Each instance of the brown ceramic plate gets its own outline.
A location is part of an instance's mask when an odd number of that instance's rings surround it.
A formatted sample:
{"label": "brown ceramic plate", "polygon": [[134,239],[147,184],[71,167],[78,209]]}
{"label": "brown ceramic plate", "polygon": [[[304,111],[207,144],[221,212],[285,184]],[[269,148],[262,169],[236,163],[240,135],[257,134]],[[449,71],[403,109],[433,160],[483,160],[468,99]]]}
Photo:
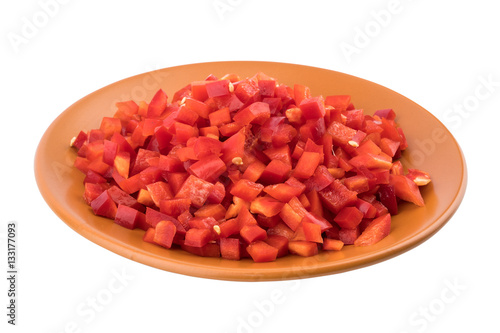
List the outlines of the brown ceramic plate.
{"label": "brown ceramic plate", "polygon": [[[329,70],[305,66],[281,63],[245,61],[232,61],[194,64],[168,68],[131,77],[105,87],[81,99],[64,111],[49,127],[40,142],[35,159],[35,173],[39,188],[46,202],[61,219],[78,233],[95,243],[122,256],[144,264],[168,271],[193,276],[225,280],[256,281],[293,279],[327,275],[364,267],[393,257],[411,249],[425,241],[439,230],[454,214],[463,198],[466,186],[466,165],[461,149],[452,135],[432,114],[402,95],[377,84],[352,76]],[[95,216],[82,199],[84,175],[71,166],[77,154],[69,146],[70,140],[82,129],[98,128],[102,117],[114,115],[114,102],[121,100],[149,100],[160,86],[171,97],[173,93],[191,81],[202,79],[212,73],[219,76],[229,73],[236,73],[243,77],[250,76],[260,71],[275,77],[278,81],[290,85],[297,83],[308,85],[314,95],[351,94],[354,105],[369,114],[381,108],[392,108],[398,113],[397,121],[405,131],[409,146],[403,157],[406,166],[425,170],[430,173],[433,182],[421,190],[427,206],[421,208],[407,203],[401,205],[399,214],[393,217],[393,226],[390,235],[377,244],[367,247],[346,246],[339,252],[323,252],[313,257],[306,258],[290,255],[269,263],[255,263],[248,259],[237,261],[199,257],[177,249],[168,250],[142,241],[143,231],[139,230],[130,231],[117,225],[110,220]]]}

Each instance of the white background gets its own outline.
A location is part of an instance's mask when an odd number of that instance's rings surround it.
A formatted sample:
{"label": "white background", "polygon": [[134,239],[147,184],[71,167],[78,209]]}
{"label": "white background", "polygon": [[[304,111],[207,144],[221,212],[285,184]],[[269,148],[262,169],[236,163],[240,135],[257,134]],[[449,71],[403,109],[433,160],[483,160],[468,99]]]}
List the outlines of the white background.
{"label": "white background", "polygon": [[[490,1],[371,0],[355,1],[267,1],[233,0],[161,1],[29,0],[2,2],[0,12],[1,161],[0,165],[1,193],[0,267],[6,276],[6,222],[18,222],[19,264],[17,327],[7,325],[7,280],[0,278],[0,331],[17,332],[248,332],[499,332],[500,293],[498,268],[500,222],[498,216],[498,166],[492,158],[498,154],[498,129],[500,106],[500,56],[498,8]],[[48,207],[37,189],[32,165],[37,144],[49,124],[73,102],[110,83],[146,71],[183,64],[222,60],[263,60],[303,64],[340,71],[374,81],[407,96],[437,116],[451,130],[465,153],[469,174],[467,193],[460,208],[447,225],[428,241],[405,254],[373,266],[341,274],[297,281],[258,283],[227,282],[188,277],[151,268],[120,257],[88,241],[65,225]],[[342,52],[349,45],[352,54]]]}

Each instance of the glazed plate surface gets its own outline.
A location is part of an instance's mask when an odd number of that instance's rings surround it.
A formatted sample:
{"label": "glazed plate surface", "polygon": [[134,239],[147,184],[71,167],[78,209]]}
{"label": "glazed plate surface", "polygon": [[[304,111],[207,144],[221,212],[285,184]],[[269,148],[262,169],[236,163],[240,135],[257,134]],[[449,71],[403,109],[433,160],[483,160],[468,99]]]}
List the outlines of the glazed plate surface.
{"label": "glazed plate surface", "polygon": [[[465,159],[455,139],[442,123],[430,113],[409,99],[387,88],[366,80],[334,71],[307,66],[269,62],[234,61],[193,64],[168,68],[142,74],[119,81],[89,94],[69,107],[48,128],[40,141],[35,158],[35,172],[37,183],[42,195],[50,207],[65,223],[82,236],[107,249],[127,258],[159,269],[191,276],[234,281],[262,281],[304,278],[338,273],[371,265],[396,256],[417,246],[433,235],[448,222],[459,206],[465,193],[467,178]],[[409,146],[401,158],[406,167],[425,170],[431,175],[432,183],[421,189],[426,206],[420,207],[407,203],[401,204],[399,215],[393,216],[391,233],[379,243],[366,247],[345,246],[341,252],[325,251],[313,257],[306,258],[290,255],[269,263],[255,263],[248,259],[233,261],[217,258],[198,257],[179,249],[168,250],[142,241],[144,230],[129,230],[119,226],[108,219],[96,216],[82,198],[84,175],[72,166],[77,153],[69,145],[71,139],[80,131],[99,127],[102,117],[113,115],[115,111],[114,102],[133,99],[137,102],[144,100],[149,101],[158,89],[162,88],[171,98],[175,92],[192,81],[202,80],[211,73],[219,77],[232,72],[243,77],[251,76],[258,72],[263,72],[290,86],[297,83],[309,86],[313,95],[350,94],[355,107],[363,109],[366,114],[373,114],[377,109],[391,108],[396,111],[398,124],[404,129]]]}

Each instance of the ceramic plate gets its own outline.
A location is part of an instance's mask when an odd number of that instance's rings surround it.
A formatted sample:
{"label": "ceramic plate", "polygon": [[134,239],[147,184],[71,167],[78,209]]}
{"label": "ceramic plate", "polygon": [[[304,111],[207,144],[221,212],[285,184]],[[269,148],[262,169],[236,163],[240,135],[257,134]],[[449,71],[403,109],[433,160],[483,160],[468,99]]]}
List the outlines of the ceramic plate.
{"label": "ceramic plate", "polygon": [[[299,65],[271,62],[233,61],[193,64],[163,69],[131,77],[102,88],[78,101],[62,113],[49,127],[39,143],[35,159],[35,175],[41,193],[52,210],[69,226],[82,236],[107,249],[132,260],[167,271],[193,276],[225,280],[252,281],[279,280],[303,278],[333,274],[363,267],[391,258],[417,246],[437,232],[454,214],[463,198],[466,186],[466,165],[461,149],[452,135],[439,120],[430,113],[407,98],[389,89],[369,81],[334,71]],[[171,97],[174,92],[195,80],[201,80],[210,74],[221,76],[228,73],[235,73],[243,77],[250,76],[260,71],[274,77],[280,82],[290,85],[297,83],[309,86],[313,95],[350,94],[355,106],[370,114],[378,109],[393,108],[398,115],[397,120],[405,132],[409,146],[402,157],[406,166],[428,171],[432,178],[432,183],[421,189],[426,206],[421,208],[407,202],[401,205],[399,214],[393,217],[392,231],[389,236],[373,246],[365,247],[346,246],[340,252],[326,251],[312,257],[306,258],[290,255],[269,263],[255,263],[248,259],[237,261],[199,257],[178,249],[168,250],[142,241],[143,231],[126,229],[117,225],[110,220],[95,216],[83,200],[83,174],[71,166],[77,154],[69,146],[70,139],[83,129],[98,128],[103,116],[112,116],[115,111],[114,103],[120,100],[149,101],[160,87]]]}

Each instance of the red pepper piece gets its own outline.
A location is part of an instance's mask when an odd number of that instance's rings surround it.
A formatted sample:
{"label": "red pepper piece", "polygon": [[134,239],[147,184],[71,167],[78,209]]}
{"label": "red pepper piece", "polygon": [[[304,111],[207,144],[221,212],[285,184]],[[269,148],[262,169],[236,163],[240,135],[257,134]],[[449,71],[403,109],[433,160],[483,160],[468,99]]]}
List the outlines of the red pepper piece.
{"label": "red pepper piece", "polygon": [[207,203],[210,204],[218,204],[222,203],[226,195],[226,189],[224,185],[220,182],[215,182],[214,186],[207,199]]}
{"label": "red pepper piece", "polygon": [[412,180],[405,176],[401,175],[390,175],[390,182],[394,187],[396,196],[401,199],[406,201],[411,202],[418,206],[424,206],[424,201],[422,197],[419,189],[417,185]]}
{"label": "red pepper piece", "polygon": [[220,235],[222,238],[231,236],[236,234],[239,232],[240,228],[239,222],[237,218],[233,218],[227,220],[219,225],[220,231]]}
{"label": "red pepper piece", "polygon": [[154,242],[155,228],[149,227],[146,231],[143,236],[143,241],[146,242],[154,244],[157,244]]}
{"label": "red pepper piece", "polygon": [[380,109],[382,110],[377,110],[374,114],[374,116],[378,116],[381,118],[385,118],[389,120],[394,120],[396,117],[396,113],[392,110],[394,109]]}
{"label": "red pepper piece", "polygon": [[332,224],[329,222],[324,218],[311,212],[306,212],[304,218],[303,216],[302,222],[311,223],[315,224],[319,226],[322,232],[326,231],[332,228]]}
{"label": "red pepper piece", "polygon": [[321,140],[324,135],[326,130],[324,118],[318,118],[314,119],[309,119],[301,126],[299,130],[301,139],[304,140],[310,139],[316,142]]}
{"label": "red pepper piece", "polygon": [[311,98],[311,95],[310,88],[304,85],[298,84],[294,84],[293,93],[294,91],[294,100],[296,105],[300,105],[303,100]]}
{"label": "red pepper piece", "polygon": [[111,138],[114,133],[121,133],[122,128],[122,124],[120,120],[121,119],[109,117],[103,117],[102,121],[101,122],[100,129],[104,134],[104,138],[107,139]]}
{"label": "red pepper piece", "polygon": [[315,191],[320,191],[329,186],[335,179],[329,171],[325,165],[319,165],[314,172],[311,178],[307,179],[305,182],[306,192]]}
{"label": "red pepper piece", "polygon": [[354,244],[355,240],[360,236],[361,232],[359,225],[358,227],[354,228],[355,229],[341,228],[339,231],[339,239],[346,245],[350,245]]}
{"label": "red pepper piece", "polygon": [[323,250],[332,251],[339,251],[343,248],[344,244],[342,241],[335,239],[325,238],[323,244],[322,248]]}
{"label": "red pepper piece", "polygon": [[290,241],[288,245],[289,247],[289,253],[294,254],[305,257],[309,257],[318,254],[318,247],[317,243],[308,241]]}
{"label": "red pepper piece", "polygon": [[85,183],[84,187],[85,187],[83,198],[88,205],[90,205],[92,201],[100,195],[110,187],[110,185],[106,183]]}
{"label": "red pepper piece", "polygon": [[349,95],[333,95],[331,96],[327,96],[325,99],[325,104],[333,107],[341,112],[345,111],[348,107],[351,102],[351,96]]}
{"label": "red pepper piece", "polygon": [[259,184],[246,179],[241,179],[231,188],[230,192],[231,194],[249,202],[253,201],[261,192],[264,188],[263,184]]}
{"label": "red pepper piece", "polygon": [[279,235],[285,237],[289,240],[293,237],[294,231],[287,226],[284,222],[280,222],[282,223],[279,223],[274,227],[267,229],[268,237],[272,235]]}
{"label": "red pepper piece", "polygon": [[378,242],[384,238],[390,233],[391,225],[391,214],[385,214],[371,221],[366,228],[362,233],[354,242],[354,246],[365,246],[372,245]]}
{"label": "red pepper piece", "polygon": [[171,221],[176,226],[178,234],[183,235],[187,232],[184,226],[176,219],[168,215],[162,213],[154,209],[148,207],[146,210],[145,217],[147,225],[148,224],[152,227],[156,227],[157,224],[161,221]]}
{"label": "red pepper piece", "polygon": [[363,214],[360,210],[355,207],[345,207],[335,216],[334,221],[342,228],[353,229],[357,227],[363,218]]}
{"label": "red pepper piece", "polygon": [[304,151],[298,161],[292,173],[294,177],[299,178],[303,178],[307,179],[313,175],[321,160],[321,156],[319,153],[313,152]]}
{"label": "red pepper piece", "polygon": [[210,155],[201,159],[193,164],[187,169],[189,173],[196,176],[201,179],[211,182],[215,182],[226,170],[226,165],[219,157],[214,155]]}
{"label": "red pepper piece", "polygon": [[300,102],[299,106],[305,119],[315,119],[324,117],[326,112],[325,110],[324,99],[320,96],[314,97],[304,99]]}
{"label": "red pepper piece", "polygon": [[208,97],[210,98],[215,97],[228,95],[230,94],[229,87],[230,81],[228,80],[213,80],[215,81],[210,81],[205,84],[206,89]]}
{"label": "red pepper piece", "polygon": [[193,81],[195,82],[191,82],[191,87],[192,97],[197,100],[203,102],[208,98],[208,95],[206,87],[206,81]]}
{"label": "red pepper piece", "polygon": [[170,221],[160,221],[156,226],[153,241],[157,244],[166,248],[171,248],[174,237],[176,234],[176,227],[174,223]]}
{"label": "red pepper piece", "polygon": [[195,217],[211,217],[217,221],[221,221],[225,218],[226,210],[223,205],[219,204],[206,204],[200,208],[194,213]]}
{"label": "red pepper piece", "polygon": [[246,250],[252,258],[254,262],[270,262],[276,260],[279,250],[263,241],[257,241],[247,246]]}
{"label": "red pepper piece", "polygon": [[175,197],[178,198],[187,198],[191,200],[193,206],[198,208],[202,206],[206,201],[208,197],[214,186],[213,184],[209,182],[192,175],[190,175],[185,181],[177,193]]}
{"label": "red pepper piece", "polygon": [[204,257],[220,257],[220,248],[219,244],[215,243],[209,243],[201,247],[189,246],[185,244],[181,244],[181,248],[186,251],[193,254]]}
{"label": "red pepper piece", "polygon": [[176,198],[172,199],[169,199],[161,200],[159,205],[160,211],[160,212],[173,217],[176,218],[181,214],[189,209],[191,205],[191,199],[181,198],[174,199]]}
{"label": "red pepper piece", "polygon": [[302,222],[297,228],[293,237],[291,241],[308,241],[318,243],[323,243],[323,239],[321,235],[321,227],[316,224],[308,222]]}
{"label": "red pepper piece", "polygon": [[250,203],[250,211],[255,214],[261,214],[265,216],[270,217],[274,216],[280,213],[281,210],[285,204],[273,198],[268,196],[258,197]]}
{"label": "red pepper piece", "polygon": [[263,125],[270,116],[270,111],[269,104],[261,102],[256,102],[243,109],[239,111],[234,115],[233,120],[240,125],[245,126],[250,124],[254,124]]}
{"label": "red pepper piece", "polygon": [[147,112],[147,117],[150,118],[158,117],[162,114],[166,107],[167,106],[168,98],[167,94],[161,89],[159,90],[158,90],[149,104]]}
{"label": "red pepper piece", "polygon": [[203,229],[191,228],[186,232],[184,245],[188,246],[197,247],[201,247],[205,245],[210,241],[213,239],[212,231],[210,229],[204,228]]}
{"label": "red pepper piece", "polygon": [[169,185],[163,181],[159,181],[151,184],[146,185],[146,187],[154,203],[157,207],[160,207],[160,202],[163,200],[172,199],[173,195]]}
{"label": "red pepper piece", "polygon": [[260,79],[262,80],[258,80],[258,85],[259,91],[261,96],[266,97],[273,97],[276,86],[276,80],[270,79]]}
{"label": "red pepper piece", "polygon": [[281,183],[287,179],[289,174],[291,170],[291,165],[285,163],[280,160],[272,160],[265,168],[262,173],[259,179],[261,183],[266,184],[274,184]]}
{"label": "red pepper piece", "polygon": [[380,202],[386,207],[391,215],[396,215],[398,212],[398,204],[394,186],[390,184],[381,184],[377,192]]}
{"label": "red pepper piece", "polygon": [[356,134],[357,132],[356,130],[349,127],[339,122],[335,121],[333,121],[328,128],[327,131],[332,137],[333,143],[337,144],[338,145],[343,146],[347,145],[349,141],[351,141]]}
{"label": "red pepper piece", "polygon": [[239,239],[235,238],[221,238],[220,241],[220,247],[221,257],[225,259],[234,260],[240,260],[241,257],[240,252],[240,243]]}
{"label": "red pepper piece", "polygon": [[301,195],[305,190],[305,186],[299,187],[290,185],[286,183],[279,184],[269,185],[264,188],[264,192],[268,194],[274,198],[282,202],[286,203],[290,201],[293,197],[297,197]]}
{"label": "red pepper piece", "polygon": [[357,193],[348,189],[336,178],[328,187],[320,191],[319,190],[320,197],[325,207],[334,213],[337,214],[343,207],[353,205],[357,202]]}
{"label": "red pepper piece", "polygon": [[219,156],[222,148],[222,145],[220,141],[214,138],[201,136],[197,138],[193,146],[193,151],[196,158],[199,159],[212,155]]}
{"label": "red pepper piece", "polygon": [[267,236],[266,230],[257,225],[245,225],[241,228],[240,233],[241,237],[249,244],[256,241],[264,240],[268,237]]}
{"label": "red pepper piece", "polygon": [[90,204],[94,214],[112,219],[114,219],[117,211],[117,207],[115,203],[112,199],[108,192],[109,191],[105,191],[96,198]]}
{"label": "red pepper piece", "polygon": [[119,225],[129,229],[135,229],[137,225],[137,223],[138,217],[140,213],[139,211],[128,206],[122,205],[118,205],[117,210],[114,221],[116,223]]}
{"label": "red pepper piece", "polygon": [[234,91],[234,93],[238,98],[241,101],[246,104],[249,102],[254,102],[258,98],[260,90],[259,89],[258,85],[254,80],[246,79],[239,82]]}
{"label": "red pepper piece", "polygon": [[225,107],[220,109],[209,114],[210,125],[213,126],[219,126],[230,123],[233,121],[230,115],[230,111],[228,107]]}
{"label": "red pepper piece", "polygon": [[114,202],[118,205],[124,205],[138,210],[142,212],[145,210],[144,206],[138,202],[135,198],[131,196],[127,193],[116,186],[111,186],[107,191]]}
{"label": "red pepper piece", "polygon": [[356,208],[358,208],[363,214],[363,218],[368,218],[366,219],[375,218],[376,216],[377,209],[370,203],[362,199],[358,198],[357,202],[356,203]]}
{"label": "red pepper piece", "polygon": [[286,203],[281,210],[279,214],[279,215],[289,228],[293,231],[295,231],[298,227],[302,221],[303,217],[287,203]]}
{"label": "red pepper piece", "polygon": [[210,111],[211,111],[209,106],[203,102],[193,98],[188,97],[185,101],[186,108],[194,112],[200,117],[206,119],[208,119]]}
{"label": "red pepper piece", "polygon": [[279,235],[268,235],[266,239],[264,240],[265,242],[278,250],[277,257],[282,257],[288,254],[288,245],[289,241],[287,237]]}

